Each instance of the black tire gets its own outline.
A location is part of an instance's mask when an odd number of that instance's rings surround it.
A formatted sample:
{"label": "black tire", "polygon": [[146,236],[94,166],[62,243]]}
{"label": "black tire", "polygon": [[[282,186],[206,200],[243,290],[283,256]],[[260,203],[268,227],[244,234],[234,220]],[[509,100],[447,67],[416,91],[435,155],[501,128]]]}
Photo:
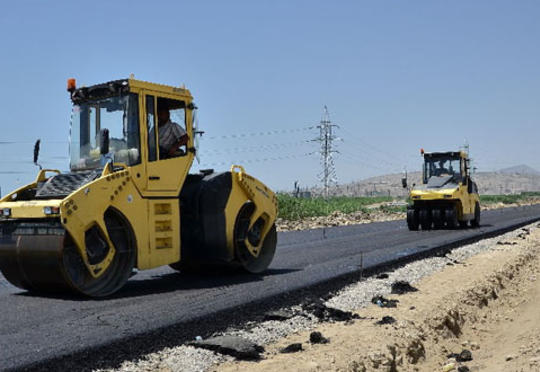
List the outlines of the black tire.
{"label": "black tire", "polygon": [[413,231],[417,231],[419,228],[419,221],[418,212],[419,211],[414,208],[411,208],[407,209],[407,223],[409,230]]}
{"label": "black tire", "polygon": [[471,220],[471,226],[476,228],[481,226],[480,225],[481,212],[479,203],[476,203],[475,208],[475,213],[474,218],[475,219]]}
{"label": "black tire", "polygon": [[448,227],[449,228],[455,228],[458,226],[458,222],[457,213],[455,206],[453,206],[446,209],[445,210],[445,220]]}
{"label": "black tire", "polygon": [[467,225],[467,221],[459,221],[459,224],[460,228],[466,228],[468,224]]}
{"label": "black tire", "polygon": [[419,219],[422,230],[430,230],[432,225],[432,221],[431,210],[427,208],[421,208],[419,211]]}
{"label": "black tire", "polygon": [[443,210],[442,210],[438,208],[433,208],[432,213],[433,227],[436,229],[440,229],[444,227],[444,215]]}
{"label": "black tire", "polygon": [[235,241],[235,253],[236,259],[243,270],[253,274],[259,274],[266,270],[273,260],[277,244],[277,235],[275,223],[265,237],[258,256],[254,257],[249,251],[244,242],[249,233],[247,230],[249,226],[249,220],[254,210],[254,204],[248,201],[239,211],[235,224],[234,243]]}

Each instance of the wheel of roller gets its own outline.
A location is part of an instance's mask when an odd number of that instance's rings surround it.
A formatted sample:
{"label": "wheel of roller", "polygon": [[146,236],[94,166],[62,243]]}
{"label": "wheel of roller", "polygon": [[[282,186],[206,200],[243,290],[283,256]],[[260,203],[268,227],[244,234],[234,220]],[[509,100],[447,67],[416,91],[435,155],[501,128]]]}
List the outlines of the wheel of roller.
{"label": "wheel of roller", "polygon": [[475,219],[471,220],[471,226],[474,227],[479,227],[480,225],[480,219],[481,211],[479,203],[476,203],[475,206],[475,211],[474,218]]}
{"label": "wheel of roller", "polygon": [[[255,257],[251,254],[245,244],[245,239],[256,240],[256,234],[253,230],[257,230],[258,221],[253,225],[252,232],[248,232],[249,225],[249,221],[254,209],[253,203],[247,202],[239,211],[235,224],[234,238],[235,244],[235,251],[236,257],[242,269],[250,273],[257,274],[266,270],[272,261],[277,244],[277,235],[275,223],[270,230],[267,234],[260,249],[259,255]],[[255,241],[251,243],[256,245]]]}
{"label": "wheel of roller", "polygon": [[8,281],[21,288],[38,292],[64,292],[69,291],[93,297],[102,297],[112,294],[123,286],[130,276],[135,263],[135,253],[133,235],[128,222],[118,213],[113,210],[108,210],[104,217],[106,227],[111,240],[115,247],[116,252],[111,263],[103,274],[97,278],[93,278],[89,273],[72,239],[59,223],[53,226],[50,222],[23,223],[8,236],[4,233],[4,240],[0,246],[0,269]]}
{"label": "wheel of roller", "polygon": [[449,228],[456,228],[458,225],[458,221],[456,208],[453,206],[445,209],[445,217],[446,223]]}
{"label": "wheel of roller", "polygon": [[422,230],[430,230],[432,225],[432,221],[431,212],[428,208],[423,208],[419,210],[419,219]]}
{"label": "wheel of roller", "polygon": [[439,229],[443,227],[444,225],[444,215],[443,210],[442,210],[438,208],[434,208],[432,211],[432,214],[433,226],[435,229]]}
{"label": "wheel of roller", "polygon": [[131,275],[135,262],[136,255],[133,235],[129,223],[118,213],[113,210],[109,210],[105,213],[104,220],[110,239],[115,247],[115,255],[106,272],[97,278],[93,278],[88,272],[75,246],[70,238],[67,238],[63,253],[63,261],[66,273],[72,287],[78,292],[93,297],[102,297],[110,295],[123,287]]}
{"label": "wheel of roller", "polygon": [[413,208],[409,208],[411,209],[407,209],[407,223],[409,230],[413,231],[417,231],[419,228],[419,221],[418,210],[417,210]]}

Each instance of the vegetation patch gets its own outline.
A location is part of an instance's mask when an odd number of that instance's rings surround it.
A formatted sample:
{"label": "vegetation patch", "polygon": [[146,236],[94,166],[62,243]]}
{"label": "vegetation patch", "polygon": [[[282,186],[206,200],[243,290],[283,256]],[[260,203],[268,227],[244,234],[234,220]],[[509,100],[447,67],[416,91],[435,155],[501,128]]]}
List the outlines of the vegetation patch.
{"label": "vegetation patch", "polygon": [[322,197],[308,198],[297,198],[287,194],[278,194],[279,213],[278,217],[288,220],[297,220],[309,217],[326,216],[335,212],[350,213],[361,211],[368,212],[367,205],[390,202],[394,199],[390,197],[330,197],[326,199]]}
{"label": "vegetation patch", "polygon": [[[306,198],[298,198],[285,193],[277,193],[279,209],[278,217],[284,220],[295,221],[313,217],[329,216],[337,212],[347,214],[358,212],[370,213],[371,212],[381,212],[385,214],[393,214],[406,212],[406,206],[402,205],[394,205],[389,203],[397,200],[406,201],[402,199],[398,199],[386,196],[368,197],[352,197],[344,196],[330,197],[326,199],[322,197]],[[507,205],[522,203],[529,203],[540,202],[540,192],[523,192],[519,194],[501,195],[480,195],[480,201],[482,205],[496,204],[501,203]]]}
{"label": "vegetation patch", "polygon": [[499,203],[508,204],[513,204],[521,202],[527,202],[536,201],[540,200],[540,192],[523,192],[519,194],[499,195],[480,195],[480,202],[487,204]]}

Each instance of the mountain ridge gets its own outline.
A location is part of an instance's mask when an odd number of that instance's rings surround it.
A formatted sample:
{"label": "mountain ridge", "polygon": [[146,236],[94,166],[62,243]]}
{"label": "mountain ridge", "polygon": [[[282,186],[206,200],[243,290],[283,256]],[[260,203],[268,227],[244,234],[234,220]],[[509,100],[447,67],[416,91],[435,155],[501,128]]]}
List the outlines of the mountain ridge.
{"label": "mountain ridge", "polygon": [[[496,195],[503,194],[515,194],[523,192],[540,192],[540,172],[531,167],[522,164],[512,167],[505,168],[494,172],[476,172],[472,177],[479,187],[479,193],[484,194]],[[376,176],[344,184],[331,187],[329,194],[333,196],[399,196],[404,197],[408,194],[407,190],[402,187],[402,181],[403,173]],[[419,172],[408,172],[408,186],[421,183],[422,174]],[[311,189],[311,191],[314,196],[322,194],[322,190],[319,186]]]}

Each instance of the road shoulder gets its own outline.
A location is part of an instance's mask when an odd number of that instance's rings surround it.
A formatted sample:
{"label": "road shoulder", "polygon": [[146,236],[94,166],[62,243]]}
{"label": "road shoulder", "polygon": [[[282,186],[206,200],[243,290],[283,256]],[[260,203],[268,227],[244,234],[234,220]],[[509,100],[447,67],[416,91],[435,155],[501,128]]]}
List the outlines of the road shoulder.
{"label": "road shoulder", "polygon": [[[361,319],[345,323],[321,323],[315,328],[331,341],[326,344],[312,344],[308,342],[311,330],[298,332],[267,346],[263,361],[257,362],[227,362],[214,369],[220,371],[280,371],[317,370],[386,371],[399,370],[436,371],[451,368],[467,367],[471,370],[505,371],[540,370],[540,294],[540,283],[537,278],[540,267],[540,229],[536,226],[521,230],[510,239],[506,235],[497,239],[492,239],[494,246],[492,250],[446,266],[443,270],[423,278],[414,284],[418,291],[402,295],[392,295],[388,297],[399,300],[397,308],[382,308],[374,304],[355,310]],[[292,354],[281,354],[280,349],[295,343],[301,343],[303,351]],[[462,353],[464,349],[470,352],[472,361],[460,361],[448,356]],[[384,325],[375,324],[386,316],[395,319],[395,323]]]}

